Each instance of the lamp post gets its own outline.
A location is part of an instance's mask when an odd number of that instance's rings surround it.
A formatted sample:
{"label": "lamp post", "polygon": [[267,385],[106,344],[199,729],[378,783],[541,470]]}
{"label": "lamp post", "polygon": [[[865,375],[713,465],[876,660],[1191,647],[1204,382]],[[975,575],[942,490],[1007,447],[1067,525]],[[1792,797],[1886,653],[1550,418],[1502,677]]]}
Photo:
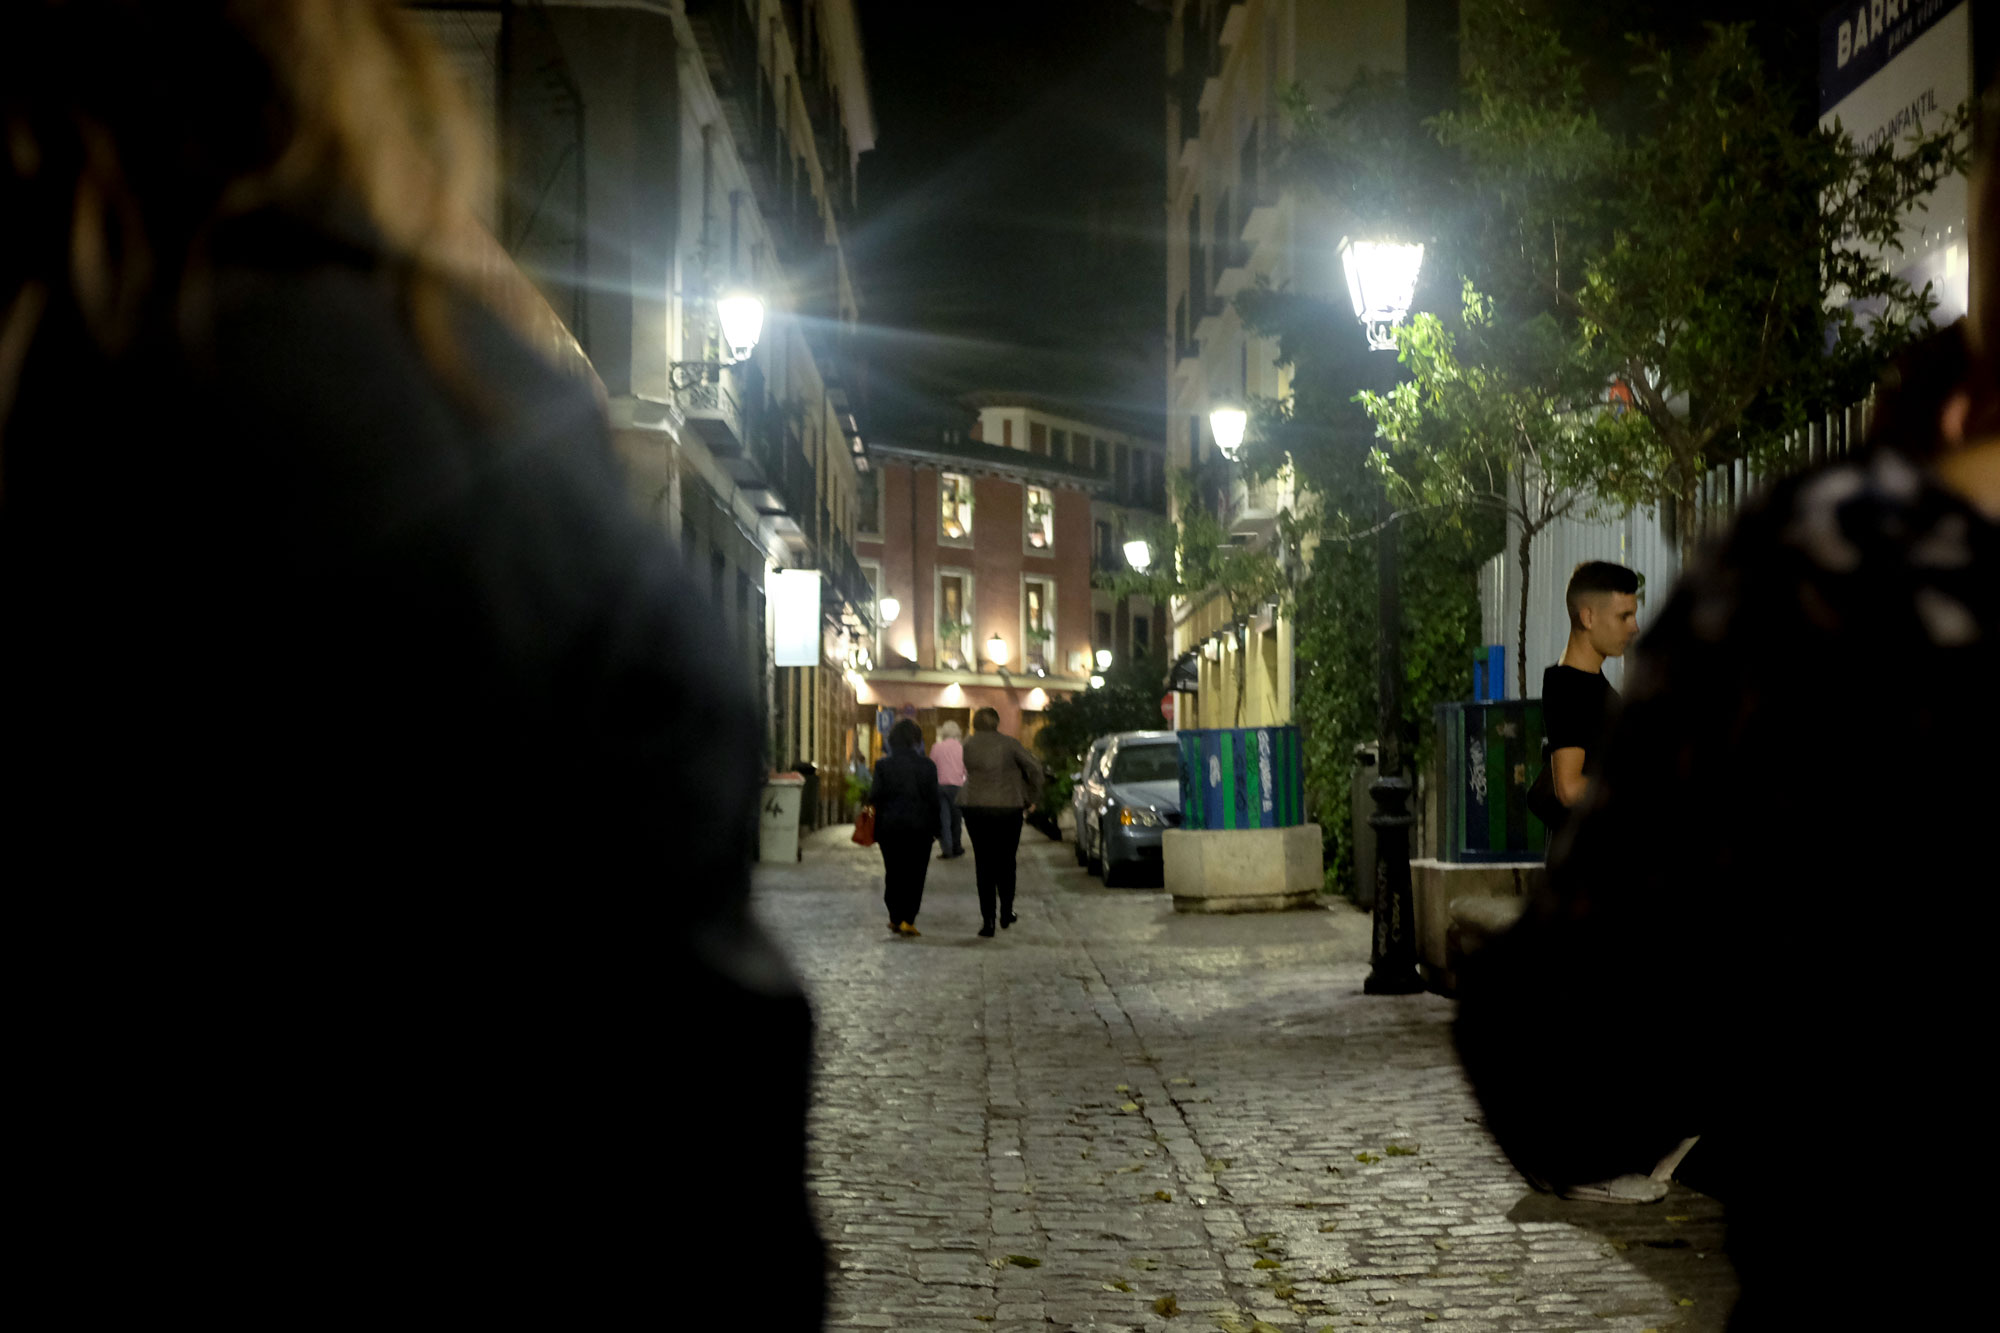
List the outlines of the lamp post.
{"label": "lamp post", "polygon": [[[1416,968],[1409,838],[1413,818],[1408,809],[1412,784],[1403,776],[1400,743],[1400,623],[1399,544],[1386,480],[1378,501],[1378,773],[1369,791],[1376,807],[1368,820],[1376,839],[1375,873],[1370,972],[1363,987],[1366,994],[1410,994],[1425,988]],[[1409,311],[1425,249],[1420,243],[1343,238],[1339,251],[1357,317],[1364,325],[1371,350],[1394,350],[1393,328]]]}
{"label": "lamp post", "polygon": [[996,632],[985,642],[985,654],[989,662],[997,668],[1004,668],[1009,659],[1009,648],[1005,639]]}
{"label": "lamp post", "polygon": [[1123,553],[1129,567],[1136,572],[1145,573],[1149,568],[1153,557],[1149,543],[1142,539],[1135,539],[1123,543]]}
{"label": "lamp post", "polygon": [[1227,461],[1233,463],[1237,459],[1247,428],[1247,410],[1230,402],[1213,406],[1210,415],[1211,431],[1218,449]]}

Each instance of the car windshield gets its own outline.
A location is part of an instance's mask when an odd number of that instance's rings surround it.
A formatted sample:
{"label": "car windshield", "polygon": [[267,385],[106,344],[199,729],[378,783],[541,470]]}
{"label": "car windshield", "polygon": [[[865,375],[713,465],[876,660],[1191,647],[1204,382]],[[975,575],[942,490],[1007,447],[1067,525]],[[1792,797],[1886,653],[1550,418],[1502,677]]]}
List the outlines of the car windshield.
{"label": "car windshield", "polygon": [[1179,772],[1179,748],[1176,742],[1121,748],[1116,755],[1111,776],[1112,782],[1129,783],[1178,780]]}

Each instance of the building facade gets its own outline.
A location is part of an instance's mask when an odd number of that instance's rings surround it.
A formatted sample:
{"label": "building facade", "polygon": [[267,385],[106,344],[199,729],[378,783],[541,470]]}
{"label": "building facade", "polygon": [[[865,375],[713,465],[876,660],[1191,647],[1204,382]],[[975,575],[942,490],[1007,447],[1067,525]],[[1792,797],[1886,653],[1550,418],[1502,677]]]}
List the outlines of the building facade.
{"label": "building facade", "polygon": [[[970,438],[1086,467],[1096,478],[1091,517],[1091,554],[1093,575],[1115,575],[1128,569],[1123,550],[1126,541],[1155,529],[1166,513],[1166,456],[1161,442],[1067,402],[1014,394],[984,392],[967,395],[962,401],[977,412]],[[1117,662],[1151,658],[1166,652],[1168,627],[1161,608],[1147,601],[1116,597],[1103,586],[1092,587],[1091,636],[1093,651],[1110,651]]]}
{"label": "building facade", "polygon": [[859,557],[879,604],[888,599],[869,665],[855,673],[863,715],[860,729],[879,755],[885,727],[898,716],[916,716],[929,743],[940,723],[952,719],[968,730],[972,712],[989,705],[999,711],[1002,729],[1030,744],[1049,703],[1088,688],[1094,666],[1092,563],[1093,502],[1100,481],[1093,465],[1030,450],[967,438],[954,431],[932,441],[872,441],[859,525]]}
{"label": "building facade", "polygon": [[[843,241],[858,208],[857,168],[876,131],[852,0],[520,0],[412,5],[463,70],[473,105],[489,120],[499,183],[489,225],[571,332],[604,387],[615,441],[631,475],[635,502],[664,529],[717,615],[721,641],[745,667],[765,711],[769,764],[780,770],[807,763],[835,775],[852,761],[850,656],[872,631],[872,602],[852,545],[862,455],[862,374],[852,347],[861,304]],[[817,571],[823,591],[820,658],[813,666],[775,666],[769,582],[783,571]],[[766,310],[761,336],[749,358],[730,363],[716,302],[733,289],[759,295]],[[838,817],[842,784],[827,780],[808,822]]]}
{"label": "building facade", "polygon": [[[1318,100],[1350,83],[1361,70],[1404,71],[1408,32],[1457,31],[1456,4],[1373,0],[1334,5],[1295,0],[1178,0],[1168,26],[1165,57],[1170,93],[1166,119],[1168,249],[1164,378],[1169,466],[1188,474],[1196,493],[1237,540],[1286,561],[1301,560],[1280,538],[1278,516],[1299,498],[1287,475],[1254,485],[1216,448],[1208,417],[1214,406],[1290,397],[1290,372],[1276,364],[1276,344],[1247,330],[1231,299],[1258,282],[1336,303],[1347,302],[1347,288],[1337,251],[1344,223],[1333,208],[1281,182],[1276,170],[1285,132],[1280,92],[1296,83]],[[1292,720],[1295,671],[1292,625],[1272,608],[1231,608],[1217,595],[1177,599],[1171,615],[1177,726],[1272,726]]]}

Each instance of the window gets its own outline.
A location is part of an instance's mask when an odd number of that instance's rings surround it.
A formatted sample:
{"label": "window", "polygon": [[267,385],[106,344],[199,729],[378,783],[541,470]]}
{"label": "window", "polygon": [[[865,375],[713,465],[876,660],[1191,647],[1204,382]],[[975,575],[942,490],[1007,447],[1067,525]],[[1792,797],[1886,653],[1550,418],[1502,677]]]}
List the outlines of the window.
{"label": "window", "polygon": [[1116,751],[1110,776],[1113,783],[1127,783],[1178,781],[1180,750],[1178,743],[1157,743],[1123,746]]}
{"label": "window", "polygon": [[1110,648],[1113,643],[1113,621],[1111,611],[1097,611],[1094,616],[1095,622],[1095,631],[1093,642],[1093,649]]}
{"label": "window", "polygon": [[1055,656],[1054,639],[1054,614],[1055,586],[1052,580],[1030,577],[1023,581],[1022,632],[1024,647],[1024,664],[1027,669],[1045,674],[1049,672]]}
{"label": "window", "polygon": [[1002,419],[1002,447],[1013,448],[1013,423],[1011,419]]}
{"label": "window", "polygon": [[1119,444],[1116,449],[1116,471],[1114,485],[1117,496],[1122,500],[1128,499],[1130,492],[1130,451],[1127,445]]}
{"label": "window", "polygon": [[1109,444],[1105,441],[1100,439],[1095,441],[1095,459],[1094,464],[1095,470],[1099,476],[1109,475]]}
{"label": "window", "polygon": [[1095,523],[1096,549],[1096,559],[1099,567],[1108,570],[1114,570],[1118,567],[1112,525],[1106,521],[1100,520]]}
{"label": "window", "polygon": [[971,476],[946,472],[940,474],[940,528],[942,540],[960,544],[969,544],[972,539],[973,486]]}
{"label": "window", "polygon": [[1061,430],[1051,430],[1051,457],[1059,461],[1067,461],[1069,456],[1069,442],[1068,432]]}
{"label": "window", "polygon": [[885,660],[883,644],[889,626],[881,623],[880,603],[883,593],[883,572],[879,563],[871,560],[859,560],[859,564],[866,582],[869,604],[866,610],[868,619],[875,627],[875,633],[869,645],[870,658],[873,663],[879,663]]}
{"label": "window", "polygon": [[1134,658],[1143,658],[1150,655],[1150,630],[1149,617],[1142,615],[1135,615],[1132,622],[1132,654]]}
{"label": "window", "polygon": [[1028,485],[1026,489],[1026,541],[1028,550],[1047,552],[1053,546],[1053,491],[1047,487]]}
{"label": "window", "polygon": [[1029,446],[1030,452],[1037,455],[1046,456],[1048,451],[1048,428],[1041,422],[1030,422],[1029,427]]}
{"label": "window", "polygon": [[966,570],[939,570],[937,577],[937,663],[942,669],[969,670],[974,663],[972,607],[972,577]]}
{"label": "window", "polygon": [[857,520],[856,529],[858,534],[879,536],[882,531],[881,502],[881,473],[878,468],[873,467],[857,474]]}

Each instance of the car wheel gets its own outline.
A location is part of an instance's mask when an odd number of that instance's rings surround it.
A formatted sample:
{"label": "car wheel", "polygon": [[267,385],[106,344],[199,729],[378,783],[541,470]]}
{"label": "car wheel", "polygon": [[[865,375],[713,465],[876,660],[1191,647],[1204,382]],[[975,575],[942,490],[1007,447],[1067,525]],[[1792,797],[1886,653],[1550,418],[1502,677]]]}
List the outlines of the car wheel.
{"label": "car wheel", "polygon": [[1128,867],[1122,863],[1108,861],[1104,862],[1103,881],[1106,887],[1121,887],[1126,883]]}
{"label": "car wheel", "polygon": [[1086,867],[1092,875],[1102,875],[1104,870],[1103,859],[1103,843],[1101,826],[1090,850],[1087,854]]}
{"label": "car wheel", "polygon": [[1076,863],[1079,867],[1086,866],[1088,861],[1084,845],[1083,825],[1079,822],[1076,827],[1074,839],[1074,852]]}

